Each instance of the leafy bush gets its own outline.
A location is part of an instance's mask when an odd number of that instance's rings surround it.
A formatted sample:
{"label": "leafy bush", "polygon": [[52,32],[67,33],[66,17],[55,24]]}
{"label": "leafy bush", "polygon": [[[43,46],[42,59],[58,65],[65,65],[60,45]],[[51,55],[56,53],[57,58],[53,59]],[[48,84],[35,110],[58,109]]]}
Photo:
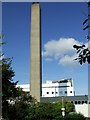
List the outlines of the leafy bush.
{"label": "leafy bush", "polygon": [[82,114],[78,113],[71,113],[73,114],[68,114],[65,118],[65,120],[85,120],[85,118]]}
{"label": "leafy bush", "polygon": [[49,120],[53,119],[53,104],[49,103],[40,103],[36,104],[36,105],[29,108],[28,115],[26,118],[26,120]]}

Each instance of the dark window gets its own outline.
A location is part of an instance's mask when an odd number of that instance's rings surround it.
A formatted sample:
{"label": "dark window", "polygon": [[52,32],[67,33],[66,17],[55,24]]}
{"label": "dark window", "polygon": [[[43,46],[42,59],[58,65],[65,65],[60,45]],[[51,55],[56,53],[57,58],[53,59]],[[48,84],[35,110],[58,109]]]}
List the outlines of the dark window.
{"label": "dark window", "polygon": [[87,104],[87,101],[84,102]]}
{"label": "dark window", "polygon": [[72,93],[72,91],[69,92]]}
{"label": "dark window", "polygon": [[54,92],[51,93],[54,94]]}
{"label": "dark window", "polygon": [[58,92],[55,93],[58,94]]}
{"label": "dark window", "polygon": [[67,91],[65,91],[65,94],[67,94]]}
{"label": "dark window", "polygon": [[82,104],[84,104],[84,101],[82,101]]}
{"label": "dark window", "polygon": [[77,104],[77,101],[75,101],[75,104]]}
{"label": "dark window", "polygon": [[70,102],[73,103],[73,101]]}
{"label": "dark window", "polygon": [[81,104],[81,101],[78,101],[78,104]]}
{"label": "dark window", "polygon": [[49,94],[49,92],[46,93]]}

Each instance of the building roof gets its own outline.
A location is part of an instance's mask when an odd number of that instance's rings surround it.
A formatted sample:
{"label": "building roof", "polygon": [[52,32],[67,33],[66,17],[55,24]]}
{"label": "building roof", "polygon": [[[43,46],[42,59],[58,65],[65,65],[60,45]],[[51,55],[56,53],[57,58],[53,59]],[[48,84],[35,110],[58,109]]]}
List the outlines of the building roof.
{"label": "building roof", "polygon": [[88,96],[86,95],[79,95],[77,96],[62,96],[56,97],[57,96],[53,97],[41,97],[41,101],[44,102],[55,102],[63,99],[61,98],[64,97],[62,98],[69,101],[88,101]]}

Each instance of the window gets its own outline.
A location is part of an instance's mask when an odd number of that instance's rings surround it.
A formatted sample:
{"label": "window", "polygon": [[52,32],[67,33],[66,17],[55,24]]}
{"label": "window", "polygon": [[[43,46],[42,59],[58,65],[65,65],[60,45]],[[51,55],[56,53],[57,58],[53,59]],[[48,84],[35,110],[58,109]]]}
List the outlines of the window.
{"label": "window", "polygon": [[54,92],[51,93],[54,94]]}
{"label": "window", "polygon": [[55,93],[58,94],[58,92]]}
{"label": "window", "polygon": [[65,91],[65,94],[67,94],[67,91]]}
{"label": "window", "polygon": [[82,104],[84,104],[84,101],[82,101]]}
{"label": "window", "polygon": [[84,102],[87,104],[87,101]]}
{"label": "window", "polygon": [[72,91],[69,92],[72,93]]}
{"label": "window", "polygon": [[78,101],[78,104],[81,104],[81,101]]}
{"label": "window", "polygon": [[63,91],[60,91],[60,94],[63,94]]}
{"label": "window", "polygon": [[70,102],[73,103],[73,101]]}
{"label": "window", "polygon": [[75,104],[77,104],[77,101],[75,101]]}
{"label": "window", "polygon": [[46,93],[49,94],[49,92]]}

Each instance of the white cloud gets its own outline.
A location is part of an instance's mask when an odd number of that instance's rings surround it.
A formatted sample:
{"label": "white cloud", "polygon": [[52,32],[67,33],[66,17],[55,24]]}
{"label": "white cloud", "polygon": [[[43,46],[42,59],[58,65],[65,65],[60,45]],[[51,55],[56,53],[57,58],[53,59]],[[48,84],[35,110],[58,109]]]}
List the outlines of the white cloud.
{"label": "white cloud", "polygon": [[74,44],[80,45],[83,44],[73,38],[61,38],[58,40],[52,40],[47,42],[44,46],[43,56],[47,59],[45,60],[49,59],[54,58],[52,59],[57,59],[59,64],[66,65],[76,65],[76,61],[74,61],[74,60],[76,56],[75,52],[76,54],[76,52],[74,48],[73,47]]}
{"label": "white cloud", "polygon": [[70,66],[69,65],[71,66],[72,64],[72,66],[77,65],[77,61],[73,60],[78,56],[76,54],[72,56],[66,55],[59,60],[59,64],[66,65]]}

